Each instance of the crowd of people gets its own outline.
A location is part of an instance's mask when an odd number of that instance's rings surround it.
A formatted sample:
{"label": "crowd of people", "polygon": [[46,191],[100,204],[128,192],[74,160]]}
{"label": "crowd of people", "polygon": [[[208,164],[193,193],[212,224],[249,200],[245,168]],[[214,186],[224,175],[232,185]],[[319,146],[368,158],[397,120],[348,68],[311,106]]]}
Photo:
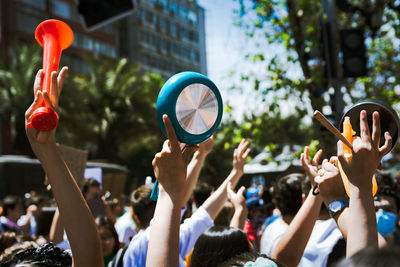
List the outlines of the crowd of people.
{"label": "crowd of people", "polygon": [[[389,173],[379,169],[383,155],[391,149],[392,137],[386,132],[384,143],[381,147],[380,116],[374,112],[372,129],[369,129],[365,110],[360,115],[360,136],[354,140],[351,161],[345,154],[341,140],[337,144],[337,154],[320,162],[323,152],[319,150],[311,161],[307,146],[300,158],[304,173],[293,173],[277,178],[270,188],[255,186],[235,188],[244,173],[244,164],[250,152],[249,142],[243,139],[233,153],[232,170],[223,182],[215,189],[199,179],[202,167],[214,144],[214,136],[196,146],[188,146],[182,151],[171,122],[166,114],[163,118],[168,137],[160,152],[156,153],[152,162],[154,173],[159,183],[159,196],[156,202],[150,199],[153,183],[147,183],[135,189],[129,196],[129,203],[108,201],[102,195],[100,182],[88,178],[80,189],[55,144],[55,130],[41,133],[32,127],[26,126],[26,133],[32,149],[42,165],[52,189],[54,200],[31,192],[22,197],[10,195],[1,200],[0,219],[0,266],[226,266],[400,266],[400,182]],[[43,71],[38,71],[34,84],[34,101],[25,114],[28,126],[33,111],[44,104],[57,112],[59,95],[68,69],[64,67],[59,74],[52,72],[50,92],[41,91]],[[373,174],[378,182],[378,190],[375,196],[371,193]],[[349,195],[344,191],[343,174],[348,178]]]}

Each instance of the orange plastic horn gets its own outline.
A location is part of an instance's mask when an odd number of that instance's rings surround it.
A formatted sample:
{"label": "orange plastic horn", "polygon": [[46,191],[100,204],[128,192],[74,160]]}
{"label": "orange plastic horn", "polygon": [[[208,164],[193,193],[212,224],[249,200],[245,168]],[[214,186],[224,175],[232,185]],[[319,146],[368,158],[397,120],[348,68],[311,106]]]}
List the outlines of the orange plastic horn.
{"label": "orange plastic horn", "polygon": [[[35,37],[37,41],[43,48],[43,64],[44,78],[42,91],[46,91],[51,95],[50,89],[51,87],[51,74],[53,71],[57,71],[62,50],[67,48],[73,43],[73,33],[70,27],[65,23],[61,21],[52,19],[53,20],[46,20],[38,25],[35,32]],[[56,112],[49,107],[48,107],[43,103],[41,107],[37,108],[32,114],[30,123],[26,126],[31,126],[40,131],[51,131],[57,126],[58,120],[58,116]]]}

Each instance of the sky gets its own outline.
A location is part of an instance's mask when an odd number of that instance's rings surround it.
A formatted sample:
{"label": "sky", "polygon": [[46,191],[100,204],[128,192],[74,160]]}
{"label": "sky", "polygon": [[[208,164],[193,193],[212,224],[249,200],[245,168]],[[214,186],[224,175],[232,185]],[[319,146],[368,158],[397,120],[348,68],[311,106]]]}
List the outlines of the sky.
{"label": "sky", "polygon": [[[252,87],[252,82],[245,83],[240,81],[240,74],[253,73],[263,81],[261,88],[268,86],[269,81],[263,77],[258,76],[265,74],[265,70],[266,62],[275,55],[281,53],[287,53],[282,45],[269,45],[266,39],[261,32],[253,38],[246,37],[246,29],[234,25],[235,18],[234,10],[238,10],[240,5],[238,0],[197,0],[198,4],[205,9],[206,27],[206,48],[208,77],[216,84],[220,91],[225,105],[228,103],[233,107],[233,117],[238,121],[242,121],[243,114],[260,110],[265,111],[265,106],[260,105],[261,103],[259,94]],[[245,55],[255,53],[255,52],[264,54],[265,62],[256,64],[245,59]],[[229,90],[231,86],[239,84],[244,90]],[[301,75],[300,69],[291,71],[294,76]],[[282,114],[288,113],[290,109],[284,109]],[[273,95],[268,95],[267,98],[273,98]],[[226,115],[224,112],[224,119],[226,119]],[[230,75],[233,70],[234,75]]]}
{"label": "sky", "polygon": [[249,64],[245,61],[244,57],[248,50],[249,42],[245,37],[245,30],[234,25],[234,9],[238,9],[239,5],[238,1],[228,0],[198,0],[199,5],[205,9],[206,25],[206,42],[207,68],[208,76],[217,86],[220,90],[224,103],[228,102],[235,107],[235,117],[239,118],[246,109],[246,103],[249,104],[251,96],[236,90],[228,90],[232,85],[232,78],[229,74],[231,70],[236,70],[240,69],[245,71],[249,68]]}

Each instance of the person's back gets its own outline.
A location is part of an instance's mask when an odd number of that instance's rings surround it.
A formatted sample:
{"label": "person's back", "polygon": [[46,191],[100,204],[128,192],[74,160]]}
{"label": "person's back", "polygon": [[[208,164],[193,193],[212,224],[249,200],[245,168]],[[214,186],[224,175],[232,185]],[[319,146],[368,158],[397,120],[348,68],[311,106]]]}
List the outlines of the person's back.
{"label": "person's back", "polygon": [[271,258],[277,244],[283,234],[286,230],[289,224],[300,208],[302,204],[302,183],[304,176],[300,174],[290,174],[279,179],[279,181],[273,186],[272,199],[275,206],[280,210],[282,217],[276,220],[268,226],[266,228],[261,238],[260,247],[260,252],[270,257]]}
{"label": "person's back", "polygon": [[[150,222],[154,213],[156,203],[149,198],[152,190],[152,185],[143,185],[134,191],[134,195],[132,205],[135,220],[140,230],[133,238],[130,242],[128,247],[123,257],[123,266],[146,266],[146,258],[151,229]],[[179,237],[180,241],[180,247],[179,251],[180,257],[179,261],[181,266],[185,266],[184,257],[190,252],[198,238],[203,232],[214,225],[213,220],[204,208],[200,207],[190,218],[185,220],[183,224],[181,224]]]}
{"label": "person's back", "polygon": [[134,220],[133,215],[132,199],[134,192],[135,191],[133,191],[130,196],[130,206],[129,210],[124,213],[117,221],[115,225],[115,228],[118,234],[119,238],[119,242],[126,244],[124,245],[129,245],[130,240],[137,234],[137,226]]}

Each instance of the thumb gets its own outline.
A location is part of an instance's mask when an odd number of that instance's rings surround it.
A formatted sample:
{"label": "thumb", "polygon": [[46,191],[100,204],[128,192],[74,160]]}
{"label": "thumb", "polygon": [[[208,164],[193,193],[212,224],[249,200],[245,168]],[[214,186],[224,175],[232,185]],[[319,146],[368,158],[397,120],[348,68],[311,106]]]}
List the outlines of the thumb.
{"label": "thumb", "polygon": [[243,196],[243,192],[244,193],[246,189],[243,185],[238,191],[237,194],[241,196]]}
{"label": "thumb", "polygon": [[183,157],[185,163],[188,163],[190,158],[193,153],[199,149],[200,148],[196,145],[192,145],[185,147],[182,153],[182,157]]}

